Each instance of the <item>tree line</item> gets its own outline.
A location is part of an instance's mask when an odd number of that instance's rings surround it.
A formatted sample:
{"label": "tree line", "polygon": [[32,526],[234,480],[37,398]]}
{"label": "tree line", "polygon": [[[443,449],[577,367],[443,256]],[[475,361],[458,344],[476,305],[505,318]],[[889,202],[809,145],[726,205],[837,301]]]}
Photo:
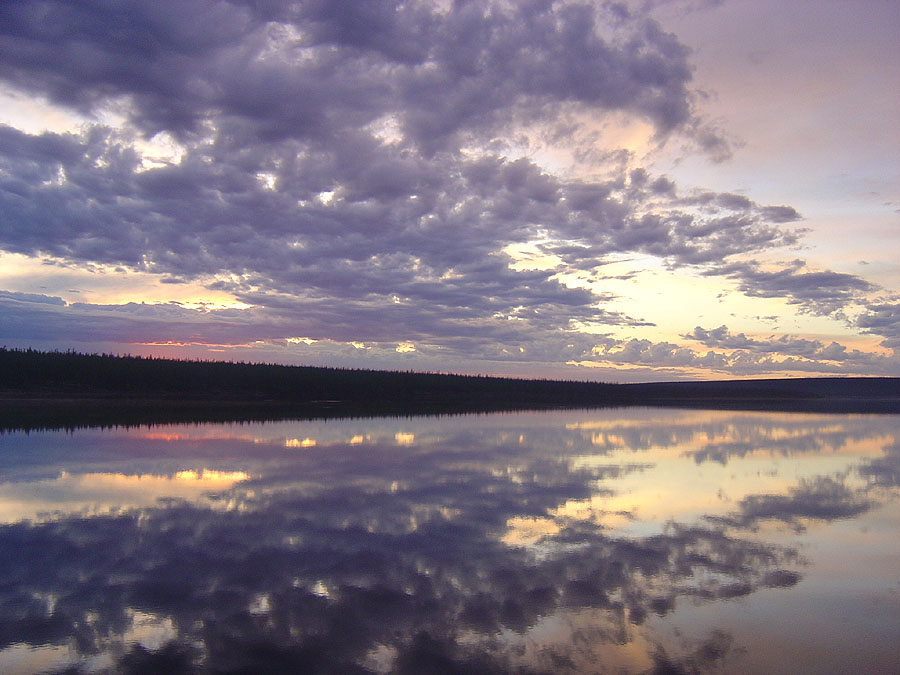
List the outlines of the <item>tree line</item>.
{"label": "tree line", "polygon": [[350,416],[434,414],[558,408],[592,408],[606,406],[658,406],[783,411],[877,413],[900,413],[900,378],[816,378],[675,382],[627,384],[322,367],[79,353],[75,351],[44,351],[0,347],[0,431],[181,422],[264,420]]}
{"label": "tree line", "polygon": [[583,381],[533,380],[499,377],[251,363],[239,362],[187,360],[165,358],[21,349],[4,348],[0,349],[0,392],[35,395],[152,398],[219,401],[248,401],[365,403],[376,401],[415,404],[429,403],[475,403],[544,404],[548,406],[594,405],[606,402],[618,385]]}

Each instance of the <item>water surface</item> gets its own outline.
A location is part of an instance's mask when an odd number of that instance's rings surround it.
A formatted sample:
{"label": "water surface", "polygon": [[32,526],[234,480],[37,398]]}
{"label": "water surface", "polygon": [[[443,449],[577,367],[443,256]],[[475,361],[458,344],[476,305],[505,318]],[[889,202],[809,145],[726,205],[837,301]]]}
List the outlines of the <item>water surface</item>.
{"label": "water surface", "polygon": [[0,439],[0,672],[580,672],[896,673],[900,667],[900,417],[635,409],[247,424],[211,424],[2,435]]}

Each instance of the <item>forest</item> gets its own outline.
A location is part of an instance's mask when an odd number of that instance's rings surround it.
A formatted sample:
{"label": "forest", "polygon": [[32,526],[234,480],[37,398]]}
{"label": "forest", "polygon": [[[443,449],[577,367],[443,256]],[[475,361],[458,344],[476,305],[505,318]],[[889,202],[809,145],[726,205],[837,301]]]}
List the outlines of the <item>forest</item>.
{"label": "forest", "polygon": [[583,381],[532,379],[213,361],[206,361],[1,348],[0,353],[0,429],[17,429],[185,421],[238,420],[382,414],[401,415],[508,410],[642,405],[777,410],[887,413],[900,412],[900,378],[812,378],[618,384]]}

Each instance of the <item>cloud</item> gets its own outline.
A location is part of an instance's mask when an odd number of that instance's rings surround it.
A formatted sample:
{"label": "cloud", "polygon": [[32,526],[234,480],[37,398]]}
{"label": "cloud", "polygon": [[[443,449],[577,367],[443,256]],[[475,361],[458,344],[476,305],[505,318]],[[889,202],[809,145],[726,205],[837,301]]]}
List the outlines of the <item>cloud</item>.
{"label": "cloud", "polygon": [[858,467],[857,472],[872,485],[887,488],[893,488],[900,487],[900,444],[894,443],[884,448],[884,456],[870,460]]}
{"label": "cloud", "polygon": [[624,340],[605,339],[597,343],[584,363],[589,366],[592,361],[623,365],[640,365],[665,369],[695,368],[735,375],[781,374],[787,372],[830,374],[874,374],[895,375],[900,365],[895,354],[876,354],[846,347],[835,341],[829,343],[784,335],[763,340],[748,337],[742,333],[734,334],[724,325],[714,329],[704,329],[698,326],[690,333],[683,335],[685,339],[699,342],[710,349],[704,352],[665,341],[659,342],[635,338]]}
{"label": "cloud", "polygon": [[863,494],[848,487],[841,478],[818,477],[811,480],[803,480],[786,495],[767,494],[751,495],[741,500],[738,513],[728,517],[710,519],[716,521],[739,527],[755,527],[763,520],[778,520],[792,525],[797,529],[804,529],[804,522],[819,520],[828,521],[855,517],[873,507],[874,503]]}
{"label": "cloud", "polygon": [[175,304],[157,304],[129,303],[122,305],[101,305],[81,303],[67,304],[59,298],[0,292],[0,304],[4,312],[4,322],[0,332],[0,338],[15,340],[27,335],[27,339],[52,340],[65,333],[74,342],[91,342],[106,341],[120,344],[175,341],[190,339],[200,342],[224,345],[245,343],[251,336],[285,337],[280,333],[276,334],[255,311],[227,310],[206,311],[185,309]]}
{"label": "cloud", "polygon": [[[227,350],[233,358],[354,367],[408,368],[412,358],[419,368],[444,371],[446,359],[476,361],[498,367],[559,362],[574,364],[563,376],[578,378],[589,376],[596,365],[623,366],[673,374],[684,368],[707,369],[738,376],[788,372],[842,374],[881,373],[889,375],[898,373],[896,356],[867,353],[838,344],[785,336],[760,339],[730,332],[726,326],[708,330],[698,326],[683,338],[708,346],[706,353],[669,342],[562,331],[542,312],[554,313],[549,303],[530,311],[523,309],[482,318],[465,307],[416,309],[410,303],[394,302],[386,308],[372,307],[363,301],[335,304],[327,298],[301,298],[248,294],[239,297],[255,306],[243,309],[207,309],[186,307],[176,303],[155,304],[135,303],[103,305],[79,302],[67,303],[58,297],[2,292],[0,298],[4,321],[0,327],[0,339],[11,345],[52,344],[65,334],[68,344],[103,345],[102,350],[143,353],[142,346],[167,345],[179,355],[200,355],[203,347]],[[642,322],[597,308],[585,316],[609,325],[636,326]],[[398,345],[413,345],[413,349],[398,355]],[[442,301],[436,292],[433,303]]]}
{"label": "cloud", "polygon": [[856,317],[856,326],[862,329],[864,333],[884,336],[885,339],[882,344],[887,347],[894,349],[900,348],[900,303],[888,301],[874,301],[866,306],[864,311]]}
{"label": "cloud", "polygon": [[373,2],[355,9],[324,2],[259,4],[206,2],[157,2],[153,9],[114,7],[99,8],[51,2],[36,8],[25,2],[6,3],[3,14],[4,79],[57,102],[93,112],[115,100],[126,99],[125,113],[145,132],[171,131],[181,136],[197,132],[211,117],[251,124],[261,139],[308,138],[370,123],[388,114],[397,114],[405,136],[421,146],[444,147],[456,134],[486,132],[511,112],[526,115],[544,113],[543,106],[571,102],[609,110],[626,109],[648,117],[664,134],[690,120],[687,85],[691,78],[687,49],[649,20],[619,21],[623,33],[606,39],[600,33],[610,25],[602,10],[587,4],[567,3],[555,9],[540,3],[508,6],[478,1],[441,8],[437,4]]}
{"label": "cloud", "polygon": [[855,275],[826,271],[807,271],[805,261],[795,260],[788,265],[772,271],[763,270],[757,261],[732,262],[711,267],[704,275],[720,275],[738,281],[738,289],[750,297],[785,298],[789,304],[799,305],[804,310],[821,315],[839,314],[850,302],[863,298],[864,294],[877,289],[873,284]]}
{"label": "cloud", "polygon": [[[719,259],[742,251],[749,241],[762,248],[783,244],[787,236],[753,217],[701,219],[682,212],[639,214],[636,207],[658,196],[659,187],[618,189],[617,179],[604,184],[560,181],[527,160],[508,161],[492,155],[468,161],[452,157],[428,160],[364,136],[342,140],[336,156],[293,158],[289,176],[276,175],[277,192],[266,188],[256,177],[214,153],[188,154],[179,165],[139,171],[136,153],[118,146],[110,135],[98,129],[82,137],[49,135],[33,137],[5,128],[15,150],[4,157],[8,175],[34,174],[29,181],[7,182],[1,198],[13,222],[23,225],[3,231],[3,244],[9,251],[130,267],[185,278],[206,279],[211,287],[231,291],[240,299],[265,304],[265,292],[301,297],[319,294],[380,307],[396,298],[481,317],[522,307],[538,310],[545,306],[576,319],[590,318],[595,299],[589,291],[561,285],[554,270],[513,271],[503,250],[508,244],[546,238],[544,249],[559,256],[571,269],[591,268],[598,256],[639,250],[687,264]],[[312,186],[297,183],[297,175],[318,177]],[[319,196],[325,189],[334,194],[325,204]],[[62,172],[66,178],[61,184],[52,180]],[[344,153],[355,159],[340,163]]]}
{"label": "cloud", "polygon": [[[735,280],[743,293],[756,297],[783,297],[811,312],[834,315],[874,288],[859,277],[831,272],[807,272],[800,261],[778,272],[764,271],[746,256],[796,244],[800,233],[787,226],[801,217],[794,207],[761,205],[741,194],[688,189],[625,160],[591,172],[551,171],[532,156],[539,138],[554,138],[553,147],[596,155],[596,123],[620,115],[643,120],[661,144],[671,137],[697,135],[702,124],[695,110],[689,49],[640,12],[586,3],[367,3],[360,7],[326,2],[223,2],[192,0],[144,7],[8,2],[0,10],[0,79],[14,89],[95,120],[77,133],[29,133],[0,125],[0,250],[86,267],[98,265],[156,275],[165,283],[194,282],[253,306],[251,310],[196,313],[172,307],[78,305],[43,312],[44,324],[29,323],[37,308],[19,303],[5,334],[16,339],[237,344],[305,337],[337,343],[415,343],[420,358],[432,347],[477,360],[545,359],[554,363],[585,360],[599,344],[607,361],[677,368],[702,362],[690,350],[669,343],[613,343],[578,332],[583,326],[644,328],[654,322],[605,307],[615,295],[570,279],[604,280],[597,268],[616,255],[650,256],[677,267]],[[509,250],[529,245],[554,262],[532,270],[517,265]]]}
{"label": "cloud", "polygon": [[687,339],[697,341],[707,347],[723,349],[740,350],[740,353],[771,354],[795,357],[790,363],[795,364],[800,360],[817,362],[824,367],[829,363],[835,363],[849,370],[855,369],[861,373],[871,368],[875,371],[889,372],[896,363],[896,358],[848,348],[834,340],[829,343],[786,335],[772,336],[766,339],[750,338],[743,333],[734,334],[723,324],[717,328],[707,330],[697,325],[692,332],[681,336]]}

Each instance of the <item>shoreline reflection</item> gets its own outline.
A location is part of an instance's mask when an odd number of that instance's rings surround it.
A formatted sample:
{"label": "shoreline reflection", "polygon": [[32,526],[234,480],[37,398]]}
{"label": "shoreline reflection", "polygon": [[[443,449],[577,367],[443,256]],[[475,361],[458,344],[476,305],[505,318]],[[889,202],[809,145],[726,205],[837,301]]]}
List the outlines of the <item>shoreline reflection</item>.
{"label": "shoreline reflection", "polygon": [[[5,436],[0,469],[0,670],[7,672],[226,672],[253,670],[332,672],[770,672],[779,665],[763,647],[788,638],[820,644],[811,631],[829,621],[857,628],[836,660],[872,672],[894,672],[897,658],[866,635],[875,616],[883,633],[900,633],[900,582],[893,562],[899,552],[900,417],[625,409],[459,417],[190,426]],[[879,600],[860,606],[865,616],[784,620],[785,606],[857,606],[860,587]],[[803,651],[780,669],[814,670],[820,653]]]}

